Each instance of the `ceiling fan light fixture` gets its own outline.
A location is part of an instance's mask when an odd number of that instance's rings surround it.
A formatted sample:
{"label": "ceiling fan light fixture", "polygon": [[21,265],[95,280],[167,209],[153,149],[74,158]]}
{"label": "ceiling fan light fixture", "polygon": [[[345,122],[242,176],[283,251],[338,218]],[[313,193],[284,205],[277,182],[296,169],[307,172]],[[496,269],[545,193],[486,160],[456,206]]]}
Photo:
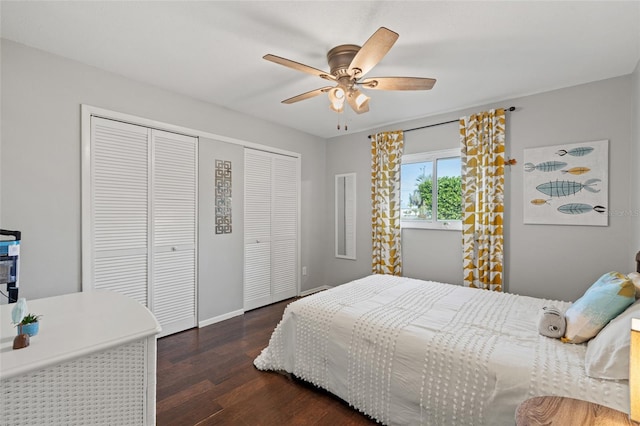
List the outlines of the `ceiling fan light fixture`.
{"label": "ceiling fan light fixture", "polygon": [[342,104],[330,103],[330,109],[334,111],[335,112],[340,113],[344,111],[344,104]]}
{"label": "ceiling fan light fixture", "polygon": [[353,94],[355,101],[355,103],[358,108],[358,109],[362,109],[368,106],[368,101],[369,103],[370,98],[358,90],[356,89]]}
{"label": "ceiling fan light fixture", "polygon": [[344,102],[344,98],[345,94],[344,90],[340,87],[335,87],[330,90],[329,90],[328,94],[329,98],[332,103],[340,102],[340,103]]}
{"label": "ceiling fan light fixture", "polygon": [[330,101],[330,107],[333,111],[338,112],[342,112],[344,108],[345,92],[341,87],[335,87],[328,92],[328,96]]}

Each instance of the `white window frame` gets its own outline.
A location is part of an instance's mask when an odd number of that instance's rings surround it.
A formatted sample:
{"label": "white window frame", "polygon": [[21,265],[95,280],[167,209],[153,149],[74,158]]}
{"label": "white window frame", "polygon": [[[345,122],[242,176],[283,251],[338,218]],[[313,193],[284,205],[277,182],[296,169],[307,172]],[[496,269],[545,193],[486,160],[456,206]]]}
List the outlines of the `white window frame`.
{"label": "white window frame", "polygon": [[[412,229],[429,229],[462,231],[462,220],[442,221],[437,221],[437,184],[433,184],[433,195],[432,199],[436,202],[433,210],[433,218],[431,221],[423,220],[401,220],[401,228]],[[453,148],[451,149],[432,151],[403,155],[402,160],[402,164],[418,163],[423,162],[432,162],[433,166],[433,170],[432,175],[434,179],[437,177],[437,160],[461,156],[461,152],[459,148]]]}

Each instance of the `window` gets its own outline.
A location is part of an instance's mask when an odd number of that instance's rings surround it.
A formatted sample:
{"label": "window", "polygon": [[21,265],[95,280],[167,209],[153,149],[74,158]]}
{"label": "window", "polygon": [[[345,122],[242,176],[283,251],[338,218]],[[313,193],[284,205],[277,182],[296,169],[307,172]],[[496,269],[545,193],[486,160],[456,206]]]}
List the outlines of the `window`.
{"label": "window", "polygon": [[[401,227],[408,228],[447,229],[462,230],[462,222],[461,162],[459,148],[446,150],[404,155],[402,160],[401,171]],[[434,177],[437,184],[433,185]]]}

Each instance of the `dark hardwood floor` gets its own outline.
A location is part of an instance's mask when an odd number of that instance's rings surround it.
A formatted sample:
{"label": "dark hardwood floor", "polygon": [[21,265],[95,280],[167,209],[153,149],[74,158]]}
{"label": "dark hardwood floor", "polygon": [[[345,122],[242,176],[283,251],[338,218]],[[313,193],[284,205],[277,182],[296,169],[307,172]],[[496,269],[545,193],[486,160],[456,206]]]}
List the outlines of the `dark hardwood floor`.
{"label": "dark hardwood floor", "polygon": [[258,371],[253,365],[253,361],[267,344],[273,330],[281,318],[285,307],[292,299],[248,312],[243,315],[199,329],[194,329],[158,339],[157,391],[157,425],[375,425],[376,423],[348,406],[345,402],[325,392],[305,383],[278,373]]}

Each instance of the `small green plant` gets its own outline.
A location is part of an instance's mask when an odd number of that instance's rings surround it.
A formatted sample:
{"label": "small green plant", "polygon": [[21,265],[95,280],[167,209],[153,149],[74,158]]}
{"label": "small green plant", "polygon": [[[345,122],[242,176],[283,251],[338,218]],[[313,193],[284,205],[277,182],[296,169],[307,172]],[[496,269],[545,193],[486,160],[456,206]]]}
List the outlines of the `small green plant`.
{"label": "small green plant", "polygon": [[33,323],[38,322],[41,315],[37,315],[29,313],[30,314],[25,315],[21,321],[20,321],[19,325],[25,325]]}

